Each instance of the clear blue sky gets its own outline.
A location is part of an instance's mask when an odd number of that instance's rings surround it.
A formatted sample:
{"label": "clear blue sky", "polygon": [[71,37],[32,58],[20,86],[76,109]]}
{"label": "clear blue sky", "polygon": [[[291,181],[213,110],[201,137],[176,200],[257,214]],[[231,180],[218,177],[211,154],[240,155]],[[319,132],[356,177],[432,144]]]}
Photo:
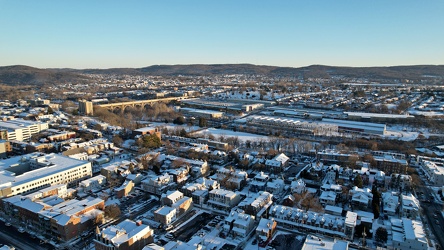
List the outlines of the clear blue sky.
{"label": "clear blue sky", "polygon": [[183,64],[246,63],[296,67],[317,64],[345,66],[378,66],[428,64],[444,64],[444,0],[438,0],[348,0],[313,0],[297,1],[226,0],[220,1],[207,0],[149,1],[79,1],[30,1],[0,0],[0,66],[20,64],[43,68],[57,67],[84,68],[141,67],[157,64]]}

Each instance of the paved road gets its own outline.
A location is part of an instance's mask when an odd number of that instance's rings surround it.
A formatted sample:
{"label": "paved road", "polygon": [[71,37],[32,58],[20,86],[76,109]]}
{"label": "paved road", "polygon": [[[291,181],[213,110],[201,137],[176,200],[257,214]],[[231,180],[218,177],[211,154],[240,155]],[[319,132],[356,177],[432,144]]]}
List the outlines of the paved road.
{"label": "paved road", "polygon": [[6,227],[4,223],[0,221],[0,241],[2,244],[6,244],[12,246],[13,246],[17,249],[22,250],[27,250],[32,249],[41,250],[54,249],[53,247],[47,244],[43,245],[40,245],[39,242],[40,240],[36,239],[32,239],[27,233],[19,233],[14,227],[10,226],[11,227]]}
{"label": "paved road", "polygon": [[[443,218],[441,213],[442,207],[443,206],[433,201],[431,203],[425,202],[421,202],[421,206],[423,209],[425,217],[424,218],[428,224],[434,235],[435,241],[436,242],[441,246],[441,250],[444,245],[444,218]],[[424,193],[427,197],[432,191],[428,189],[430,188],[429,187],[423,186],[418,186],[417,190]],[[436,222],[437,220],[439,223],[438,225]],[[438,215],[433,215],[436,213]]]}

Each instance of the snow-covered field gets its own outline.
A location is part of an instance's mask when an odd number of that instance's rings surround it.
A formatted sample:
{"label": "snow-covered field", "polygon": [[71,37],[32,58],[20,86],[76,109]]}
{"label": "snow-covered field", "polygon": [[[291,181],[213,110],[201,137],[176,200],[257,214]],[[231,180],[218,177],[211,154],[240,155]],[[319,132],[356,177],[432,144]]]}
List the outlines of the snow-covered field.
{"label": "snow-covered field", "polygon": [[198,132],[197,134],[202,135],[207,135],[211,134],[216,137],[216,138],[221,136],[228,137],[238,137],[239,140],[244,142],[248,140],[251,141],[256,141],[262,139],[268,140],[267,139],[269,138],[266,136],[253,134],[249,133],[241,132],[237,132],[229,130],[217,129],[213,128],[209,128]]}
{"label": "snow-covered field", "polygon": [[183,129],[181,128],[185,129],[186,132],[190,132],[195,131],[201,128],[197,126],[195,126],[179,125],[171,123],[152,122],[151,123],[150,121],[150,126],[157,127],[166,128],[169,130],[181,129],[179,130]]}

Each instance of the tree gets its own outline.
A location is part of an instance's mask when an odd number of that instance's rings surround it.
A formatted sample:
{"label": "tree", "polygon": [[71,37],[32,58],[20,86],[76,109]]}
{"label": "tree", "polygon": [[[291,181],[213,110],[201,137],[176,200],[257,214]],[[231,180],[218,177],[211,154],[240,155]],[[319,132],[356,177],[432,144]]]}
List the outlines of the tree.
{"label": "tree", "polygon": [[106,206],[104,212],[105,210],[105,216],[111,218],[116,218],[120,216],[121,212],[121,211],[117,204],[111,204],[113,205]]}
{"label": "tree", "polygon": [[185,118],[182,116],[178,116],[177,118],[173,120],[174,125],[175,124],[182,125],[185,123]]}
{"label": "tree", "polygon": [[354,185],[358,187],[358,188],[362,188],[363,186],[363,181],[361,175],[358,174],[355,178],[354,181]]}
{"label": "tree", "polygon": [[376,241],[384,243],[386,243],[388,238],[388,233],[386,228],[384,227],[380,227],[376,230],[375,237]]}
{"label": "tree", "polygon": [[182,128],[179,133],[179,136],[184,137],[188,136],[187,135],[187,133],[185,129],[183,128]]}
{"label": "tree", "polygon": [[53,114],[54,112],[54,111],[51,106],[48,106],[47,111],[48,114]]}
{"label": "tree", "polygon": [[206,118],[202,117],[199,117],[199,127],[207,127],[207,122]]}
{"label": "tree", "polygon": [[123,140],[119,135],[115,135],[112,140],[113,143],[118,146],[121,146],[123,142]]}
{"label": "tree", "polygon": [[151,135],[145,135],[142,139],[142,145],[147,148],[157,148],[161,146],[161,141],[159,137],[157,135],[153,134]]}
{"label": "tree", "polygon": [[380,212],[380,196],[381,196],[376,186],[373,186],[372,191],[373,196],[371,204],[372,204],[372,208],[374,216],[375,219],[379,218]]}

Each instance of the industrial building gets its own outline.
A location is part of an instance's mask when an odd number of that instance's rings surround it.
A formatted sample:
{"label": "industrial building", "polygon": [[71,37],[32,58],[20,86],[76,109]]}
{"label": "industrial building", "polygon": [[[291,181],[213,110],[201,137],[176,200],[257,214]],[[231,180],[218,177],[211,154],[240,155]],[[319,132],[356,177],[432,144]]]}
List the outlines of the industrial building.
{"label": "industrial building", "polygon": [[373,123],[352,121],[324,118],[323,117],[322,122],[329,124],[337,125],[338,127],[338,132],[354,133],[371,134],[380,135],[384,135],[386,130],[386,125],[384,124]]}

